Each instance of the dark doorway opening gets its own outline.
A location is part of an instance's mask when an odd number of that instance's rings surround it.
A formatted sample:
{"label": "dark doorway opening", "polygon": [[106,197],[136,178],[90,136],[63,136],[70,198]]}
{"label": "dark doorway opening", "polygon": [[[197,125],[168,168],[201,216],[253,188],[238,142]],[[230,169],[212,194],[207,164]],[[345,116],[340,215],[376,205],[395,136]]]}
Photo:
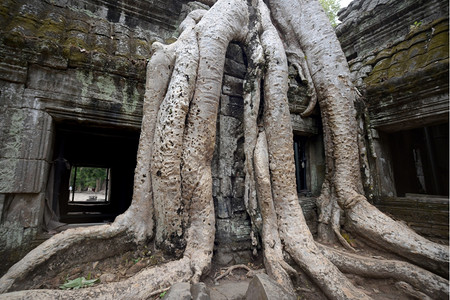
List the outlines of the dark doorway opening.
{"label": "dark doorway opening", "polygon": [[103,128],[75,123],[57,123],[54,157],[54,179],[52,209],[59,217],[59,221],[65,223],[79,223],[112,222],[116,216],[126,211],[131,203],[137,150],[139,139],[139,131],[114,128]]}
{"label": "dark doorway opening", "polygon": [[425,127],[393,133],[389,135],[389,141],[392,154],[395,184],[397,195],[402,197],[408,194],[421,194],[447,196],[449,195],[449,132],[448,123],[444,124]]}
{"label": "dark doorway opening", "polygon": [[306,181],[307,167],[306,144],[307,138],[303,136],[294,135],[294,155],[295,163],[296,179],[297,193],[303,193],[307,192],[307,179]]}

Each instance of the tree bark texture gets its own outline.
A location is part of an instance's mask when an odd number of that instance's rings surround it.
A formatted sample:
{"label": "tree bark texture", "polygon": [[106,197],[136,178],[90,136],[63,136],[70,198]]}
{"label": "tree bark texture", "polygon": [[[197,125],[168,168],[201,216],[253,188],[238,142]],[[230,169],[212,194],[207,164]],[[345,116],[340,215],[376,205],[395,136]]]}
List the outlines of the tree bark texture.
{"label": "tree bark texture", "polygon": [[[391,277],[399,281],[399,286],[411,292],[411,285],[427,297],[448,298],[448,247],[432,243],[384,215],[368,203],[363,193],[359,162],[358,139],[354,106],[355,96],[346,61],[334,32],[317,0],[219,0],[207,11],[193,10],[180,26],[181,36],[171,45],[153,44],[154,53],[148,64],[144,111],[135,176],[133,200],[129,209],[112,224],[66,231],[53,237],[32,251],[0,278],[0,293],[28,288],[26,284],[40,268],[59,265],[66,254],[81,248],[87,242],[115,245],[117,251],[153,240],[157,246],[174,255],[177,260],[144,270],[125,281],[101,285],[76,291],[36,290],[19,291],[0,295],[0,299],[49,298],[74,299],[96,298],[103,299],[147,299],[151,293],[181,281],[198,282],[210,267],[213,252],[215,229],[214,205],[212,195],[211,163],[216,137],[216,123],[222,84],[226,49],[232,40],[243,44],[249,65],[244,85],[245,187],[245,202],[255,232],[260,236],[267,273],[291,293],[296,293],[291,278],[297,271],[284,260],[288,255],[322,290],[329,299],[370,299],[363,291],[355,287],[342,272],[371,277]],[[340,235],[340,220],[342,211],[355,234],[397,254],[429,271],[403,261],[382,261],[333,250],[317,244],[306,224],[296,191],[292,128],[287,98],[288,82],[288,60],[295,67],[301,79],[307,84],[312,101],[302,116],[310,115],[317,97],[322,117],[326,158],[326,175],[318,205],[321,209],[320,238],[328,242],[336,237],[347,249],[352,249]],[[114,255],[113,251],[99,253],[95,260]]]}

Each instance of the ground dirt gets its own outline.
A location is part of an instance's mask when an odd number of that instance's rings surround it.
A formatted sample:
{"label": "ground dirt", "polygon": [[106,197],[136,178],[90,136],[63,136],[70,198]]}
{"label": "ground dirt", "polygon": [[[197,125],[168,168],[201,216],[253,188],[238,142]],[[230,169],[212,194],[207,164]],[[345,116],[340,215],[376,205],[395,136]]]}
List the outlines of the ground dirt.
{"label": "ground dirt", "polygon": [[[81,277],[101,280],[99,284],[123,280],[132,276],[144,268],[169,261],[173,259],[166,256],[152,246],[148,246],[100,261],[76,265],[59,273],[56,277],[49,277],[33,288],[43,288],[58,289],[64,282]],[[245,299],[245,293],[251,278],[246,270],[242,268],[235,269],[231,273],[217,281],[215,279],[226,271],[229,266],[219,266],[214,260],[210,272],[202,277],[202,281],[206,283],[210,291],[212,300],[232,300]],[[380,279],[365,278],[350,274],[345,274],[355,286],[363,290],[374,299],[383,300],[389,299],[402,300],[413,299],[396,288],[394,281],[388,278]],[[300,274],[294,280],[297,291],[298,299],[309,299],[326,300],[325,296],[315,284],[301,271],[297,270]],[[399,257],[369,246],[348,235],[348,239],[355,248],[358,254],[378,258],[384,258],[395,259]],[[261,254],[252,261],[245,263],[251,270],[262,270],[263,266]],[[327,245],[341,250],[340,245]],[[153,300],[160,299],[160,295],[156,295]]]}

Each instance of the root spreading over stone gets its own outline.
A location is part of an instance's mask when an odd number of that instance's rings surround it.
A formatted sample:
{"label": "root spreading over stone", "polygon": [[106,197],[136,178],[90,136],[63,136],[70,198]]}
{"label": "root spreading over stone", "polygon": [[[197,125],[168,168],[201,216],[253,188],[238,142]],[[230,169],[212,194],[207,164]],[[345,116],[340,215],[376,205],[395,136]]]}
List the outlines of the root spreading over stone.
{"label": "root spreading over stone", "polygon": [[[317,1],[301,0],[284,1],[280,0],[218,0],[209,11],[193,10],[180,26],[181,36],[171,45],[153,44],[154,53],[148,64],[144,111],[135,178],[133,201],[129,209],[112,224],[66,231],[53,237],[32,251],[0,280],[0,292],[4,293],[27,288],[26,281],[41,268],[63,259],[64,255],[87,242],[115,244],[114,250],[119,251],[154,239],[155,244],[179,259],[143,270],[127,280],[74,291],[46,290],[25,290],[0,295],[0,299],[46,298],[81,299],[89,298],[108,299],[145,299],[177,282],[184,281],[198,282],[210,267],[213,251],[215,228],[214,206],[212,195],[211,162],[215,144],[216,124],[226,51],[231,40],[243,44],[248,60],[248,68],[244,87],[245,177],[245,200],[254,231],[261,235],[266,272],[291,293],[295,291],[291,278],[297,271],[285,261],[286,253],[322,290],[329,299],[370,299],[368,295],[353,285],[342,272],[371,277],[389,276],[400,282],[399,286],[411,295],[411,286],[420,290],[419,294],[440,300],[448,296],[448,248],[428,241],[379,212],[364,198],[359,167],[358,141],[353,103],[355,95],[345,58],[334,33]],[[320,106],[324,128],[327,170],[319,205],[321,209],[321,238],[328,241],[335,236],[349,249],[353,248],[339,235],[340,212],[345,212],[349,224],[355,233],[427,269],[427,271],[405,262],[393,261],[379,261],[318,246],[306,224],[297,196],[295,184],[291,123],[287,99],[288,59],[297,70],[301,79],[307,82],[313,100],[303,115],[309,115],[317,98]],[[97,260],[114,254],[107,251],[99,253]]]}

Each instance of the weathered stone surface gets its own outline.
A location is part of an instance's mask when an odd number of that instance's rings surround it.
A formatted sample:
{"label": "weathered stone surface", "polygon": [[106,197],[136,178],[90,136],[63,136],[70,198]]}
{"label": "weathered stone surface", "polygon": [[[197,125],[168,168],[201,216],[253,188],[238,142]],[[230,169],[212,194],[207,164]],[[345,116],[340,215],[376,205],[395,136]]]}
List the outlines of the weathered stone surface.
{"label": "weathered stone surface", "polygon": [[[52,158],[55,123],[67,123],[119,128],[140,128],[146,69],[146,60],[151,56],[151,44],[155,41],[164,41],[170,38],[179,21],[178,17],[184,5],[182,1],[86,1],[82,2],[69,0],[43,1],[31,1],[19,0],[2,2],[0,13],[0,192],[4,195],[0,213],[4,219],[0,227],[0,248],[8,263],[17,261],[32,241],[41,225],[43,212],[42,201],[49,176],[49,171]],[[41,200],[40,205],[29,204],[28,197]]]}
{"label": "weathered stone surface", "polygon": [[377,48],[381,49],[398,38],[406,35],[414,23],[426,24],[439,18],[448,16],[448,1],[437,0],[421,2],[419,3],[413,0],[404,1],[384,0],[355,0],[346,8],[341,10],[338,14],[339,19],[343,22],[335,29],[343,49],[347,57],[352,57],[364,55]]}
{"label": "weathered stone surface", "polygon": [[165,300],[192,300],[190,288],[192,286],[188,283],[184,282],[180,283],[177,283],[171,286],[171,287],[162,299]]}
{"label": "weathered stone surface", "polygon": [[0,227],[0,257],[4,258],[0,262],[0,274],[3,274],[11,265],[37,245],[32,243],[40,226],[40,212],[43,207],[44,201],[42,192],[35,194],[0,194],[0,205],[3,209],[2,224]]}
{"label": "weathered stone surface", "polygon": [[248,281],[240,281],[236,282],[225,282],[210,288],[211,299],[216,300],[238,300],[245,299],[245,295],[248,287]]}
{"label": "weathered stone surface", "polygon": [[[383,210],[405,221],[415,229],[425,235],[447,237],[442,234],[442,228],[448,228],[448,220],[443,224],[432,224],[416,220],[424,211],[420,208],[409,199],[395,197],[398,192],[398,183],[406,180],[408,174],[401,174],[402,170],[410,170],[406,173],[418,174],[414,163],[405,158],[401,162],[393,156],[397,148],[391,143],[394,136],[398,141],[411,130],[424,130],[424,127],[448,125],[449,58],[448,35],[448,1],[434,0],[425,2],[384,0],[356,0],[338,14],[343,23],[337,27],[336,31],[348,60],[352,75],[352,79],[364,98],[359,107],[361,114],[366,110],[367,153],[371,171],[365,188],[369,195],[374,195],[374,203]],[[437,158],[435,163],[443,167],[443,178],[448,174],[448,159]],[[406,189],[416,192],[415,175],[410,175],[414,178]],[[400,156],[409,157],[415,149],[405,149]],[[433,196],[429,196],[424,202],[433,205]],[[430,209],[429,215],[436,213],[436,219],[440,219],[440,213]],[[448,130],[440,137],[448,140]],[[448,182],[443,187],[448,195]],[[423,159],[430,162],[431,156]],[[425,193],[436,193],[429,190]]]}
{"label": "weathered stone surface", "polygon": [[43,192],[43,188],[45,187],[44,182],[47,178],[46,176],[49,169],[49,162],[42,160],[30,160],[11,158],[0,159],[0,193],[38,193]]}
{"label": "weathered stone surface", "polygon": [[224,75],[222,91],[223,91],[223,94],[231,96],[239,97],[242,96],[243,92],[243,80],[236,77],[232,77],[227,75]]}
{"label": "weathered stone surface", "polygon": [[424,235],[436,238],[445,239],[449,238],[448,224],[449,212],[448,197],[428,196],[417,194],[409,194],[404,197],[399,198],[393,197],[383,197],[378,199],[375,203],[376,205],[381,211],[386,212],[399,218],[405,222],[415,230]]}
{"label": "weathered stone surface", "polygon": [[212,299],[210,297],[209,291],[205,283],[201,282],[199,283],[193,284],[190,289],[192,297],[192,300],[208,300]]}
{"label": "weathered stone surface", "polygon": [[295,300],[296,298],[295,296],[290,294],[282,287],[278,284],[266,274],[256,274],[250,282],[246,294],[246,300],[270,300],[274,299],[287,300]]}

